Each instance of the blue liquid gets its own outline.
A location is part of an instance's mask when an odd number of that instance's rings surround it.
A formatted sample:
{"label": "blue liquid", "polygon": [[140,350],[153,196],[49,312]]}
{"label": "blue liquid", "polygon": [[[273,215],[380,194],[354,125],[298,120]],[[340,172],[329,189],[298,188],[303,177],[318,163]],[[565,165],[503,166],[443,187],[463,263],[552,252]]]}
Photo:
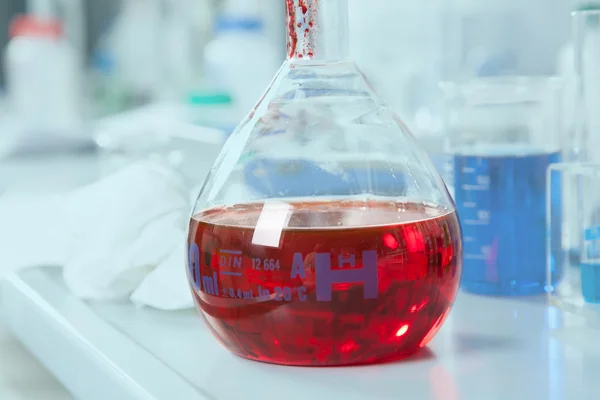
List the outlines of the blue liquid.
{"label": "blue liquid", "polygon": [[589,303],[600,303],[600,263],[582,263],[580,267],[581,271],[582,293],[585,301]]}
{"label": "blue liquid", "polygon": [[546,290],[546,170],[551,163],[560,162],[560,153],[537,153],[512,150],[498,156],[481,153],[455,155],[455,198],[463,233],[464,259],[461,287],[472,293],[504,296],[541,294]]}

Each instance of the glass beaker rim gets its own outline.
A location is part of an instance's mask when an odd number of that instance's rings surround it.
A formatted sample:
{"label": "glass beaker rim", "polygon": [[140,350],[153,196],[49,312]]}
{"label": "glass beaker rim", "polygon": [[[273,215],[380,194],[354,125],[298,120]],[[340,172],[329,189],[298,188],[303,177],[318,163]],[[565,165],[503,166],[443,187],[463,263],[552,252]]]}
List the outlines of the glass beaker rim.
{"label": "glass beaker rim", "polygon": [[555,172],[564,173],[574,176],[595,176],[600,178],[600,163],[590,162],[586,162],[582,163],[578,162],[565,162],[563,163],[558,163],[550,165],[549,169],[549,173]]}
{"label": "glass beaker rim", "polygon": [[571,13],[571,18],[576,29],[580,29],[597,28],[600,24],[600,10],[599,6],[590,6],[590,8],[583,7]]}
{"label": "glass beaker rim", "polygon": [[537,102],[545,100],[548,94],[557,93],[562,86],[563,79],[555,75],[520,75],[516,76],[501,76],[495,77],[477,78],[462,82],[454,81],[448,81],[440,82],[439,86],[448,100],[457,99],[462,99],[467,102],[471,103],[486,104],[499,104],[514,103]]}
{"label": "glass beaker rim", "polygon": [[571,14],[572,17],[581,16],[600,16],[600,7],[599,9],[597,5],[596,8],[583,8],[572,11]]}

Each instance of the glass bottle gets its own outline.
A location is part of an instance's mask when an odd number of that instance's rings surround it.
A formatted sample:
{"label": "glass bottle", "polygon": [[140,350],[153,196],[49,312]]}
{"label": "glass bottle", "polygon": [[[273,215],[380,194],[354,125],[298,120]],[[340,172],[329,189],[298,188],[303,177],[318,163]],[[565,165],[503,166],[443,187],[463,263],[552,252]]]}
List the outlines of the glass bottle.
{"label": "glass bottle", "polygon": [[348,59],[348,0],[287,0],[287,58],[264,95],[228,140],[202,188],[191,216],[188,238],[188,276],[197,307],[220,342],[236,355],[255,360],[286,365],[323,366],[379,362],[411,354],[430,342],[449,313],[458,289],[462,262],[462,241],[454,204],[440,176],[408,130],[373,91],[356,65]]}

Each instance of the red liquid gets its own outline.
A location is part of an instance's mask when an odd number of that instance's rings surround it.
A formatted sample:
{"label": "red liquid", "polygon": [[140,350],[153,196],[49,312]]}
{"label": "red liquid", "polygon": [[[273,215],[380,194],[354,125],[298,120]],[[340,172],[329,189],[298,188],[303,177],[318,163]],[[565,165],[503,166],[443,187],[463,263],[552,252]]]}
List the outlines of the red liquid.
{"label": "red liquid", "polygon": [[449,311],[458,290],[462,260],[459,224],[455,213],[421,205],[372,201],[368,202],[297,203],[275,206],[254,204],[208,210],[191,218],[189,235],[188,275],[196,303],[216,336],[231,352],[246,358],[278,364],[313,366],[343,365],[383,361],[409,354],[426,345],[439,330]]}

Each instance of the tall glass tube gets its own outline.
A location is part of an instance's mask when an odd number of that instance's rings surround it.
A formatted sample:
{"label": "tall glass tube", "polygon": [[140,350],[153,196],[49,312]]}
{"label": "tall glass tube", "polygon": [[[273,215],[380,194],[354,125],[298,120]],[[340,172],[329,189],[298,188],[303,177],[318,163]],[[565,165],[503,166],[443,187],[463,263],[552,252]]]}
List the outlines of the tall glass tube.
{"label": "tall glass tube", "polygon": [[[596,163],[600,161],[600,137],[593,133],[600,131],[600,114],[596,111],[600,109],[600,9],[582,9],[571,14],[574,75],[570,82],[566,82],[569,86],[574,115],[567,116],[570,124],[566,128],[570,134],[565,136],[562,144],[564,151],[564,161],[570,163]],[[562,225],[560,241],[561,245],[568,254],[568,259],[572,265],[579,266],[580,262],[580,246],[582,238],[580,234],[581,219],[589,217],[583,214],[580,205],[572,194],[579,190],[575,180],[565,180],[562,184],[560,189],[563,200],[561,213]],[[571,168],[578,168],[575,164]]]}
{"label": "tall glass tube", "polygon": [[567,148],[571,156],[569,161],[582,162],[595,162],[600,160],[600,151],[596,150],[600,144],[600,137],[592,133],[600,130],[600,88],[600,10],[583,10],[572,13],[572,23],[575,60],[575,80],[574,84],[576,88],[575,109],[573,135],[567,144]]}
{"label": "tall glass tube", "polygon": [[348,44],[348,7],[347,0],[330,0],[326,1],[310,0],[286,0],[288,24],[288,39],[287,43],[288,53],[288,59],[322,62],[340,61],[347,58],[349,45]]}
{"label": "tall glass tube", "polygon": [[597,188],[600,166],[599,138],[600,124],[600,57],[600,10],[590,7],[572,13],[572,37],[574,74],[568,84],[571,91],[568,101],[572,102],[573,111],[568,128],[570,133],[563,144],[566,162],[549,168],[548,177],[547,212],[547,256],[548,284],[552,303],[587,315],[586,302],[593,303],[600,301],[600,269],[598,259],[600,231],[600,193]]}

